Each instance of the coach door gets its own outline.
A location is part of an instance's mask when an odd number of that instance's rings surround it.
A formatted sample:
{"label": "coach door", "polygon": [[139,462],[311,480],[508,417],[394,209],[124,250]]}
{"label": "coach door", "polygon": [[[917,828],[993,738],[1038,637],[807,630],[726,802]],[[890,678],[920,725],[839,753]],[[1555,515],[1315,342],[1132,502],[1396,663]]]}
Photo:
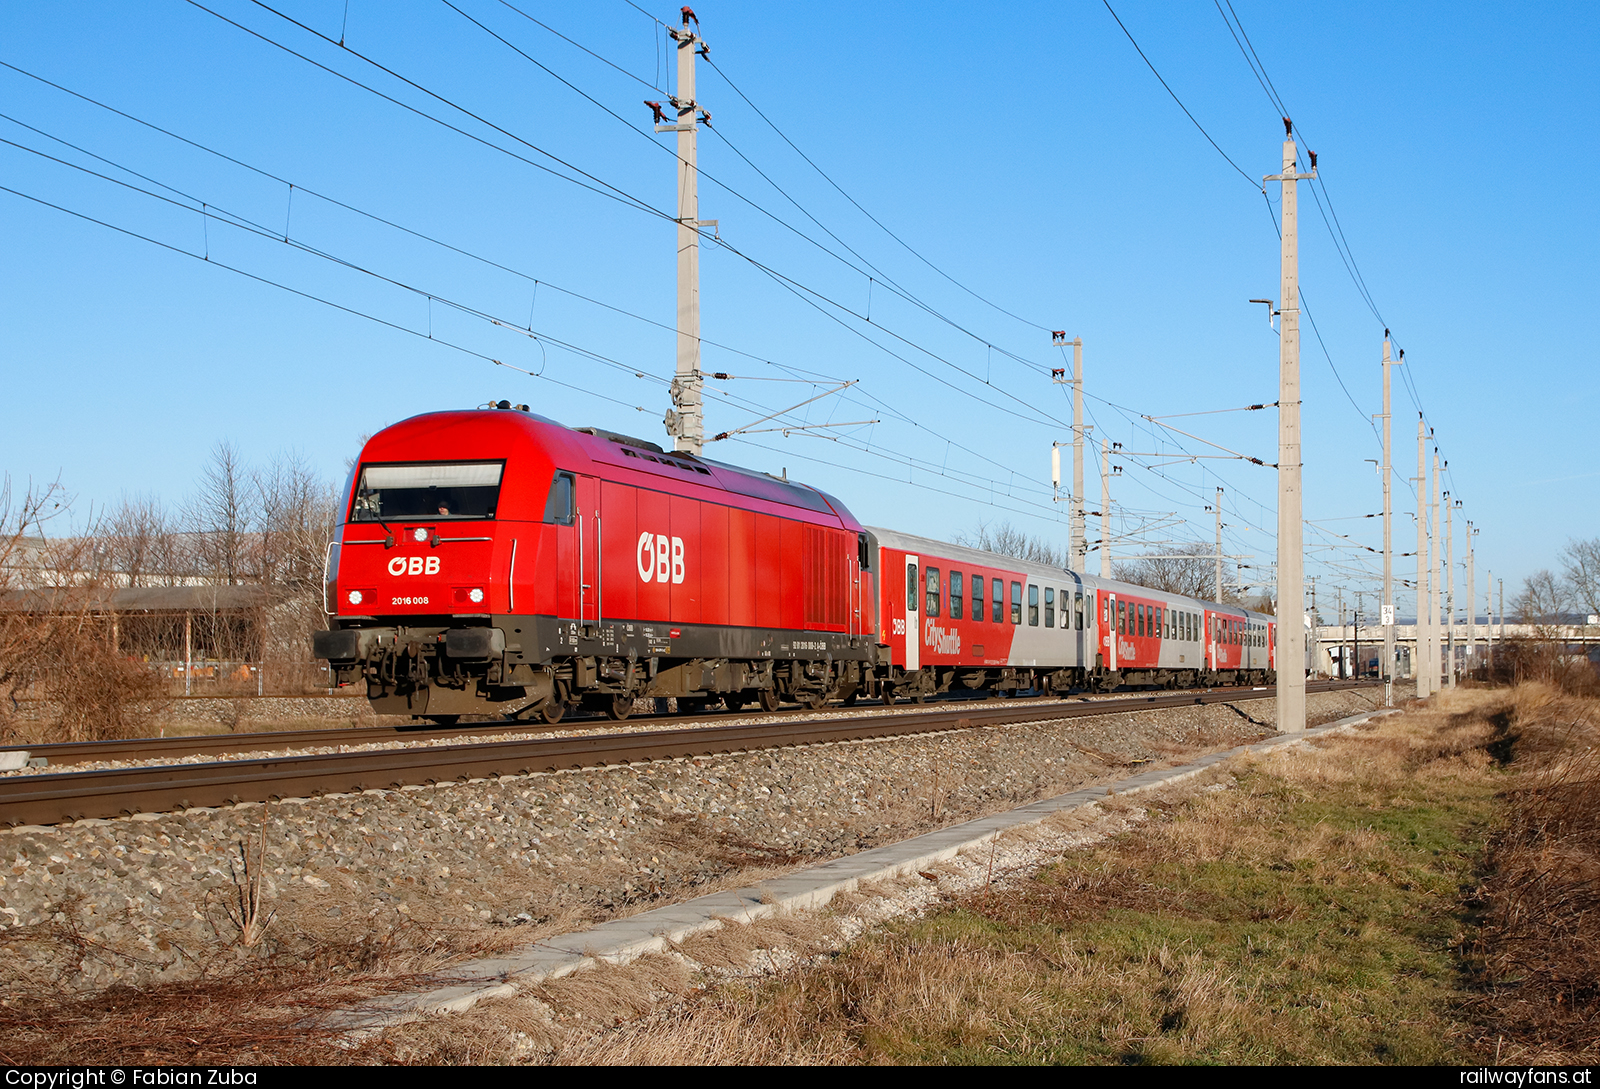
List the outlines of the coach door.
{"label": "coach door", "polygon": [[906,591],[904,627],[905,631],[905,671],[912,672],[920,669],[920,640],[919,603],[921,586],[919,580],[919,556],[907,554],[905,564],[905,581]]}
{"label": "coach door", "polygon": [[[1085,624],[1083,595],[1084,587],[1082,580],[1074,576],[1072,587],[1063,592],[1063,599],[1060,605],[1063,626],[1074,632],[1068,637],[1072,644],[1075,656],[1070,659],[1072,664],[1080,666],[1087,664],[1085,642],[1087,638]],[[1069,597],[1076,597],[1076,608],[1073,602]]]}
{"label": "coach door", "polygon": [[1116,593],[1107,593],[1107,599],[1108,605],[1107,614],[1109,621],[1105,635],[1109,651],[1107,658],[1107,667],[1114,671],[1118,669],[1118,658],[1120,627],[1118,623],[1118,599]]}
{"label": "coach door", "polygon": [[601,622],[601,593],[603,588],[602,543],[602,523],[600,507],[600,481],[592,476],[578,475],[576,479],[576,504],[575,517],[578,539],[579,560],[577,576],[578,619],[581,625],[598,627]]}

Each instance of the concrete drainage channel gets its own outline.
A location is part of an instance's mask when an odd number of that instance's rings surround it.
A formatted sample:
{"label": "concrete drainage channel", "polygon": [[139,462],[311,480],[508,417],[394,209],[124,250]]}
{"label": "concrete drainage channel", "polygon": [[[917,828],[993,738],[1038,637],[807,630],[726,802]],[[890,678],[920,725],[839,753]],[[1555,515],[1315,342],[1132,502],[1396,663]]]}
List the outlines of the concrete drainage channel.
{"label": "concrete drainage channel", "polygon": [[1112,784],[1089,787],[831,861],[748,887],[712,894],[533,943],[510,955],[467,962],[435,977],[435,985],[426,991],[384,996],[324,1020],[325,1028],[362,1035],[427,1016],[465,1011],[485,999],[516,994],[520,989],[596,966],[601,961],[618,966],[723,926],[724,919],[745,923],[768,917],[824,907],[835,897],[868,882],[908,876],[992,842],[1007,831],[1041,823],[1055,814],[1092,806],[1109,794],[1128,795],[1180,782],[1236,756],[1267,752],[1351,728],[1395,710],[1379,710],[1347,717],[1305,731],[1215,752],[1180,767],[1145,771]]}

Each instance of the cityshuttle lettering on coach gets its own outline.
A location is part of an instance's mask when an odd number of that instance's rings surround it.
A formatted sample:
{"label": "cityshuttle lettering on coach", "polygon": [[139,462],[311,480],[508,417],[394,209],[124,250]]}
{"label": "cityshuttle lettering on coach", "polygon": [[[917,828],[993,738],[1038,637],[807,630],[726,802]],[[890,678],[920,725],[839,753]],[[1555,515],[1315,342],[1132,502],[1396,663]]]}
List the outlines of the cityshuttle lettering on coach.
{"label": "cityshuttle lettering on coach", "polygon": [[685,550],[682,538],[656,534],[646,531],[640,534],[636,547],[636,565],[641,580],[646,583],[653,582],[682,584],[685,576]]}
{"label": "cityshuttle lettering on coach", "polygon": [[396,556],[390,560],[387,566],[388,573],[392,576],[417,575],[437,575],[440,571],[440,556]]}

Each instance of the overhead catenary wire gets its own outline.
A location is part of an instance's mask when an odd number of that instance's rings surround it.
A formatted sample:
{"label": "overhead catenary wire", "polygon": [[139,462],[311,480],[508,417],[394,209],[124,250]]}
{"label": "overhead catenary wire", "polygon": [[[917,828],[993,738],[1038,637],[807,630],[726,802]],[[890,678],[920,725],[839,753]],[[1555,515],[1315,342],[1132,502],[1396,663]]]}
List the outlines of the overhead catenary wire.
{"label": "overhead catenary wire", "polygon": [[706,61],[741,99],[791,148],[826,181],[848,201],[892,239],[935,272],[963,291],[1001,313],[1037,330],[1050,331],[1047,327],[1022,316],[996,303],[957,280],[913,247],[874,215],[827,173],[808,155],[740,89],[721,67],[708,56]]}
{"label": "overhead catenary wire", "polygon": [[[707,129],[728,145],[731,150],[796,209],[850,254],[861,266],[855,265],[718,177],[697,164],[696,171],[698,176],[720,187],[733,196],[842,263],[870,281],[882,284],[892,292],[931,316],[955,329],[977,342],[1042,371],[1043,366],[991,342],[987,338],[962,324],[910,291],[844,240],[806,208],[746,155],[719,126],[714,126],[707,122]],[[632,131],[648,137],[650,134],[643,131],[578,87],[478,20],[468,15],[449,0],[442,2],[528,61],[558,80]],[[673,157],[679,158],[675,150],[652,140],[652,144]],[[1025,322],[1038,330],[1046,327],[1030,322]],[[735,86],[735,90],[748,103],[748,99]],[[707,55],[706,62],[717,68]],[[265,7],[261,0],[253,0]],[[996,305],[983,298],[990,306]],[[771,121],[762,115],[770,126]],[[1017,316],[1007,311],[1008,316]],[[943,276],[943,271],[935,268]],[[593,51],[584,49],[594,55]]]}
{"label": "overhead catenary wire", "polygon": [[[264,239],[328,260],[357,272],[376,278],[425,299],[431,304],[436,302],[466,314],[480,318],[495,326],[533,335],[537,339],[565,349],[595,361],[664,385],[665,379],[639,371],[626,364],[548,334],[520,326],[515,323],[445,297],[436,291],[431,291],[393,279],[306,244],[297,239],[280,235],[273,229],[235,214],[212,202],[202,201],[199,197],[182,191],[69,143],[65,145],[169,191],[177,194],[192,203],[187,205],[120,180],[10,141],[0,141],[8,145],[93,176],[187,210],[200,212],[208,221],[214,219],[221,223],[243,229]],[[894,455],[891,459],[897,463],[923,467],[947,477],[958,476],[968,485],[993,487],[1005,483],[1009,491],[1015,491],[1014,483],[1001,481],[996,478],[985,478],[944,466],[932,470],[931,464],[903,455]],[[980,454],[963,445],[951,443],[964,451],[1004,468],[1001,464]],[[885,451],[864,446],[861,450],[874,456],[888,456]],[[1023,488],[1023,492],[1032,491],[1039,495],[1049,494],[1042,489]],[[518,370],[523,370],[494,358],[496,364]],[[803,381],[815,384],[816,379],[788,379],[788,381]],[[1047,512],[1051,509],[1037,504],[1029,504]],[[550,379],[558,385],[575,388],[558,380]],[[759,406],[750,405],[757,412],[767,411]],[[785,415],[790,410],[782,410],[774,415]],[[536,377],[547,376],[524,371]],[[613,398],[601,398],[622,404]],[[40,132],[51,139],[58,139]],[[749,403],[739,399],[742,404]],[[800,425],[797,430],[807,425]]]}
{"label": "overhead catenary wire", "polygon": [[[209,9],[197,0],[185,0],[190,4],[251,35],[283,51],[299,58],[343,80],[368,91],[409,111],[468,137],[482,144],[570,182],[575,180],[554,170],[460,128],[379,91],[347,75],[320,63],[273,39]],[[661,218],[677,222],[670,214],[654,207],[619,188],[585,173],[534,144],[483,118],[471,111],[395,72],[378,62],[346,46],[341,48],[351,55],[409,85],[443,103],[532,149],[580,173],[619,195],[613,197],[623,203]],[[791,277],[787,277],[735,247],[725,239],[706,233],[702,228],[699,232],[704,241],[718,245],[757,267],[770,276],[781,277],[789,284],[820,299],[861,320],[865,320],[863,316],[841,303],[799,282]],[[886,327],[881,323],[874,323],[874,328],[881,328],[891,336],[927,355],[994,389],[1006,397],[1030,408],[1025,402],[959,366]],[[328,43],[336,45],[328,36],[272,8],[261,0],[252,0],[255,4]],[[996,346],[992,346],[1008,356],[1026,363],[1042,372],[1047,368]],[[989,343],[969,331],[962,330],[981,343]],[[582,188],[600,192],[590,185],[580,183]],[[789,230],[796,230],[791,225],[784,223]],[[904,359],[895,353],[889,353],[897,358]],[[1050,421],[1052,427],[1059,421]],[[781,219],[773,218],[778,222],[783,223]],[[809,237],[797,231],[803,237]]]}

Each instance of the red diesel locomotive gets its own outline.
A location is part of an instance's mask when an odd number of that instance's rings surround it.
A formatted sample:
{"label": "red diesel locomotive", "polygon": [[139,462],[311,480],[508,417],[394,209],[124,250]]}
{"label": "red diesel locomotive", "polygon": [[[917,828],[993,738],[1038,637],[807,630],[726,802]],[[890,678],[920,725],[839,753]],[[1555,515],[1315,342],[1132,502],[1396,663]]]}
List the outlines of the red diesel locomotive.
{"label": "red diesel locomotive", "polygon": [[637,697],[674,697],[690,709],[718,698],[734,711],[751,702],[770,710],[786,699],[810,706],[867,695],[917,698],[952,690],[1061,692],[1074,688],[1265,681],[1271,678],[1271,618],[860,525],[842,503],[817,489],[595,429],[571,429],[501,401],[498,409],[431,413],[386,428],[367,442],[344,490],[344,524],[328,555],[327,604],[333,627],[313,635],[313,648],[343,685],[364,679],[374,710],[448,722],[471,712],[557,720],[580,703],[625,718]]}

